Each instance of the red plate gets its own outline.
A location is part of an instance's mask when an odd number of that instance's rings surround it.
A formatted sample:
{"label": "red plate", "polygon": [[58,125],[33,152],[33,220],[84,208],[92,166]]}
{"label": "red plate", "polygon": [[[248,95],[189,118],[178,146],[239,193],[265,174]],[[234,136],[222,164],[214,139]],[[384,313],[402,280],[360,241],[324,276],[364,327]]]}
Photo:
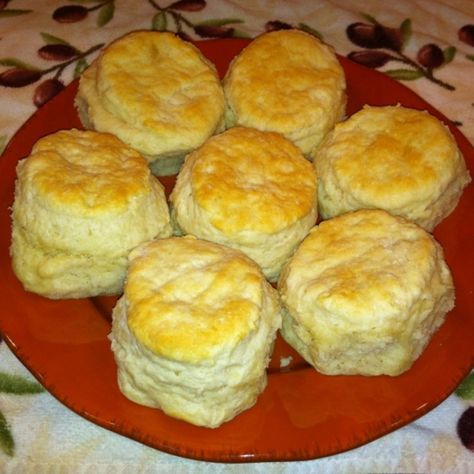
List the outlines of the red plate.
{"label": "red plate", "polygon": [[[43,135],[65,128],[81,127],[72,104],[78,83],[73,83],[29,119],[12,140],[0,161],[0,241],[2,284],[1,329],[10,348],[48,390],[70,409],[101,426],[166,452],[190,458],[228,462],[292,460],[310,459],[342,452],[373,440],[414,420],[433,408],[448,396],[473,366],[474,300],[472,289],[474,278],[474,225],[471,219],[474,197],[473,185],[467,188],[456,210],[436,230],[435,235],[444,247],[447,261],[452,269],[457,290],[456,306],[420,358],[408,372],[398,377],[324,376],[304,364],[282,340],[278,339],[269,373],[268,386],[254,407],[217,429],[199,428],[164,415],[161,411],[143,407],[128,400],[119,392],[116,381],[116,369],[107,336],[110,330],[110,314],[115,298],[52,301],[24,291],[12,272],[9,259],[10,225],[9,208],[12,204],[16,161],[29,154],[33,143]],[[447,119],[411,91],[384,75],[340,58],[347,76],[350,114],[365,104],[378,105],[400,104],[429,111],[449,124]],[[216,64],[221,75],[225,73],[228,63],[248,42],[244,40],[225,39],[198,43],[199,48]],[[471,169],[474,158],[473,148],[455,127],[450,127]],[[294,356],[293,364],[280,370],[281,357]],[[165,182],[169,193],[174,181],[168,177]]]}

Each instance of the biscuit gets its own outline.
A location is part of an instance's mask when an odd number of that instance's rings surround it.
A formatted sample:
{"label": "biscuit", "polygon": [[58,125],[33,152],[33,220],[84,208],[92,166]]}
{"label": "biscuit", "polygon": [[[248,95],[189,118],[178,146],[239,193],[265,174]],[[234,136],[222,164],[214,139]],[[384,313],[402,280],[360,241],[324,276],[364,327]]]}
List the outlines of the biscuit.
{"label": "biscuit", "polygon": [[153,173],[159,175],[173,174],[177,172],[185,155],[202,144],[209,136],[222,129],[224,124],[224,98],[222,88],[215,67],[200,52],[196,47],[171,33],[152,31],[138,31],[130,33],[110,44],[81,76],[76,102],[81,121],[86,128],[112,133],[141,153],[150,162]]}
{"label": "biscuit", "polygon": [[199,426],[216,427],[252,406],[266,385],[266,371],[276,333],[281,324],[280,306],[277,292],[265,279],[257,265],[241,252],[213,243],[187,236],[161,239],[143,244],[131,252],[129,269],[124,294],[114,308],[111,336],[112,348],[118,368],[118,381],[120,389],[126,397],[143,405],[160,408],[167,414]]}
{"label": "biscuit", "polygon": [[226,127],[238,125],[262,130],[279,132],[296,144],[306,156],[316,147],[333,127],[335,123],[344,117],[346,102],[346,86],[344,72],[332,50],[312,35],[299,30],[281,30],[262,34],[251,42],[231,63],[223,81],[226,104]]}
{"label": "biscuit", "polygon": [[119,294],[122,289],[129,251],[143,241],[159,236],[168,237],[171,233],[170,218],[163,187],[151,173],[145,159],[113,135],[89,131],[70,130],[58,132],[40,139],[34,146],[29,157],[18,162],[15,195],[12,214],[12,241],[11,250],[13,270],[26,289],[50,298],[78,298],[103,294]]}
{"label": "biscuit", "polygon": [[338,124],[322,146],[314,153],[313,160],[319,177],[318,186],[319,213],[325,219],[353,210],[364,208],[380,208],[413,221],[430,231],[455,208],[464,188],[471,180],[461,154],[454,139],[448,130],[438,119],[426,112],[397,106],[375,107],[366,106],[346,121]]}
{"label": "biscuit", "polygon": [[317,178],[312,164],[304,158],[300,150],[280,134],[241,127],[234,127],[210,139],[201,147],[188,156],[178,176],[176,184],[170,196],[172,221],[178,231],[242,250],[259,264],[268,279],[276,280],[282,265],[316,222],[317,214]]}
{"label": "biscuit", "polygon": [[358,210],[324,221],[313,229],[297,250],[282,272],[278,286],[284,308],[282,335],[315,369],[325,374],[397,375],[409,369],[425,348],[433,334],[442,325],[446,314],[454,307],[454,290],[451,275],[440,246],[428,232],[411,222],[381,210]]}

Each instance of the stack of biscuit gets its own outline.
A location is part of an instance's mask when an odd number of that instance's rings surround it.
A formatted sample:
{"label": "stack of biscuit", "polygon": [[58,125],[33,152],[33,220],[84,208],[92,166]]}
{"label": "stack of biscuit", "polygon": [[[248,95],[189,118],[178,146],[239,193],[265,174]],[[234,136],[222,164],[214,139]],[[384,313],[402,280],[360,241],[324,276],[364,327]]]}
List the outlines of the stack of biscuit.
{"label": "stack of biscuit", "polygon": [[465,187],[471,180],[461,154],[454,139],[446,126],[427,112],[398,106],[372,107],[366,106],[343,122],[337,124],[318,150],[313,151],[313,159],[319,179],[318,188],[319,209],[322,217],[327,219],[355,209],[383,209],[414,222],[431,232],[456,206]]}
{"label": "stack of biscuit", "polygon": [[170,218],[163,186],[151,173],[145,159],[113,135],[89,131],[69,130],[58,132],[40,139],[33,148],[29,157],[18,162],[15,195],[12,213],[12,239],[11,252],[13,269],[27,290],[55,299],[78,298],[121,293],[125,279],[128,253],[140,243],[158,237],[171,236]]}
{"label": "stack of biscuit", "polygon": [[317,184],[316,173],[310,162],[306,160],[300,150],[280,134],[241,127],[234,127],[210,139],[201,147],[187,157],[170,197],[172,219],[179,233],[192,234],[198,237],[240,249],[259,264],[268,280],[274,281],[278,278],[282,265],[315,224],[317,216]]}
{"label": "stack of biscuit", "polygon": [[313,149],[319,145],[326,135],[345,114],[346,100],[346,85],[344,72],[333,51],[314,36],[298,30],[281,30],[264,34],[253,40],[231,63],[223,81],[226,104],[226,127],[241,126],[280,133],[297,145],[305,155],[309,155]]}
{"label": "stack of biscuit", "polygon": [[[430,114],[398,106],[368,107],[344,120],[346,100],[344,72],[331,48],[303,31],[285,30],[259,35],[232,61],[221,85],[213,65],[194,46],[169,33],[136,31],[112,43],[82,76],[76,102],[83,125],[95,132],[64,131],[39,141],[28,158],[19,163],[13,218],[11,255],[14,269],[26,289],[54,299],[123,293],[114,309],[110,338],[118,370],[118,384],[124,395],[138,403],[159,408],[169,415],[200,426],[217,427],[253,405],[266,384],[266,370],[277,330],[317,371],[327,374],[397,375],[411,368],[454,304],[454,285],[441,247],[428,232],[452,212],[470,178],[460,151],[446,127]],[[161,185],[153,175],[178,174],[167,203]]]}
{"label": "stack of biscuit", "polygon": [[361,209],[324,221],[312,230],[285,267],[279,282],[279,291],[285,308],[282,332],[283,338],[300,353],[304,359],[322,373],[328,374],[397,375],[407,370],[419,356],[454,304],[454,289],[450,272],[444,260],[442,249],[432,236],[416,224],[378,209]]}
{"label": "stack of biscuit", "polygon": [[277,330],[280,326],[280,306],[276,290],[267,282],[257,264],[241,252],[228,247],[187,236],[158,240],[142,244],[131,252],[128,276],[124,293],[113,310],[112,347],[118,366],[118,378],[120,389],[129,399],[145,405],[160,408],[167,414],[200,426],[216,427],[252,406],[266,385],[266,371]]}
{"label": "stack of biscuit", "polygon": [[130,33],[110,44],[85,72],[81,77],[76,102],[80,119],[86,128],[115,134],[123,141],[141,153],[150,163],[152,171],[157,175],[171,175],[177,172],[186,154],[200,145],[215,132],[224,129],[224,96],[215,67],[201,53],[195,46],[170,33],[149,31],[138,31]]}

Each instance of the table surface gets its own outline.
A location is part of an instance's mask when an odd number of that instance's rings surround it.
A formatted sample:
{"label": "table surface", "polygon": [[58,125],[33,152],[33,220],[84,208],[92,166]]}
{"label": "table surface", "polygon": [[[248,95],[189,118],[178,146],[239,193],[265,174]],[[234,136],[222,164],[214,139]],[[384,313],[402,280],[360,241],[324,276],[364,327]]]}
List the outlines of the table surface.
{"label": "table surface", "polygon": [[[97,54],[100,46],[129,31],[139,29],[180,30],[193,39],[207,39],[213,37],[253,37],[267,30],[285,27],[299,27],[320,36],[340,54],[383,71],[413,90],[448,117],[473,144],[474,140],[474,2],[459,0],[432,1],[428,0],[386,2],[367,0],[348,1],[338,0],[313,2],[305,0],[204,1],[200,0],[164,1],[98,0],[52,1],[0,0],[0,74],[9,69],[35,67],[44,71],[51,68],[39,81],[19,87],[5,87],[5,74],[0,81],[0,152],[20,126],[60,88],[61,84],[44,85],[45,80],[54,78],[63,85],[70,83]],[[469,376],[457,391],[431,412],[407,426],[357,449],[326,458],[311,461],[249,464],[214,464],[186,459],[160,452],[94,425],[67,409],[35,383],[30,373],[15,357],[4,342],[0,342],[0,472],[209,472],[345,472],[474,472],[474,375]],[[404,39],[404,48],[397,60],[380,65],[379,57],[360,35],[356,23],[375,24],[398,31]],[[71,61],[62,59],[44,47],[54,43],[68,44],[86,54]],[[20,85],[14,76],[9,76],[16,86]],[[61,9],[74,3],[77,7]]]}

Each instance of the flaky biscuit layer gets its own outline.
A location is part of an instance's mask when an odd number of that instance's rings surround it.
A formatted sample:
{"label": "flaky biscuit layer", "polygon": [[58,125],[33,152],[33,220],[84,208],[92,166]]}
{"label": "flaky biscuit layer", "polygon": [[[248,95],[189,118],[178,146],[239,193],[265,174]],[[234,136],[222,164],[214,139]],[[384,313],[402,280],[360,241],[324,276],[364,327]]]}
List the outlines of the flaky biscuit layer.
{"label": "flaky biscuit layer", "polygon": [[183,158],[184,154],[201,145],[206,139],[223,126],[224,99],[220,81],[214,66],[204,57],[196,47],[171,33],[151,31],[139,31],[130,33],[110,44],[86,71],[81,76],[76,102],[82,122],[86,127],[115,134],[125,142],[140,152],[151,162],[157,161],[156,166],[175,157]]}
{"label": "flaky biscuit layer", "polygon": [[319,150],[314,153],[313,160],[319,176],[318,191],[319,209],[323,218],[329,218],[351,210],[363,208],[380,208],[413,221],[430,231],[455,208],[465,186],[471,181],[461,154],[454,139],[444,125],[433,116],[425,112],[399,106],[373,107],[366,106],[346,121],[338,124]]}
{"label": "flaky biscuit layer", "polygon": [[279,283],[279,289],[285,309],[282,336],[301,353],[303,357],[319,371],[328,374],[396,375],[408,369],[421,353],[433,334],[443,322],[446,314],[454,306],[454,290],[451,275],[444,259],[442,249],[430,234],[414,224],[380,210],[358,210],[323,222],[312,230],[283,270]]}
{"label": "flaky biscuit layer", "polygon": [[26,288],[52,298],[89,296],[95,294],[120,292],[125,274],[127,253],[138,244],[157,236],[169,236],[171,232],[169,213],[162,185],[150,173],[146,160],[114,136],[90,131],[69,130],[55,133],[38,140],[28,158],[18,162],[15,199],[13,207],[12,246],[13,268]]}
{"label": "flaky biscuit layer", "polygon": [[275,131],[281,133],[296,144],[305,154],[309,154],[313,148],[317,146],[338,120],[342,119],[345,113],[346,97],[344,72],[332,50],[313,36],[298,30],[281,30],[263,34],[251,42],[232,62],[224,79],[224,89],[226,100],[226,123],[228,127],[238,125],[255,128],[265,131]]}
{"label": "flaky biscuit layer", "polygon": [[120,388],[131,399],[143,404],[162,408],[167,414],[199,425],[215,427],[253,405],[266,384],[265,369],[268,363],[274,338],[281,323],[280,308],[277,293],[265,280],[256,264],[239,251],[188,236],[157,240],[141,245],[131,253],[129,270],[124,294],[113,311],[112,346],[117,363]]}
{"label": "flaky biscuit layer", "polygon": [[179,174],[176,185],[170,197],[173,217],[182,232],[240,249],[261,265],[265,274],[271,278],[277,275],[283,262],[315,223],[317,215],[317,178],[311,163],[306,160],[296,146],[279,134],[241,127],[235,127],[210,139],[200,148],[188,156]]}

